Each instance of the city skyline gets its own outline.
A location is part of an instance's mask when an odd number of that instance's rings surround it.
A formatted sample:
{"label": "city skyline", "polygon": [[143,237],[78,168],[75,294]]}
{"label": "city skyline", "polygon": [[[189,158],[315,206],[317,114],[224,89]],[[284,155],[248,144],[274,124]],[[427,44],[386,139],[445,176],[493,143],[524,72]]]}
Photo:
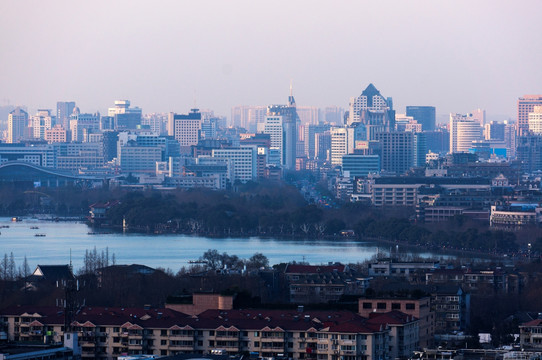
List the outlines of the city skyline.
{"label": "city skyline", "polygon": [[[317,6],[308,2],[261,4],[239,1],[232,3],[176,3],[144,4],[95,2],[91,5],[55,1],[44,4],[32,2],[2,4],[0,28],[5,35],[0,41],[3,49],[14,49],[18,55],[2,58],[0,94],[2,104],[27,105],[31,114],[37,108],[52,108],[57,101],[75,101],[86,112],[105,111],[113,99],[129,99],[146,112],[185,112],[191,107],[212,108],[216,113],[228,116],[232,107],[239,105],[261,105],[283,103],[291,79],[298,103],[322,108],[331,105],[347,108],[349,97],[358,96],[368,83],[373,83],[385,96],[394,98],[394,107],[400,111],[409,105],[436,106],[437,114],[464,113],[477,108],[487,109],[489,121],[516,117],[516,100],[525,94],[539,94],[542,74],[537,68],[537,55],[541,53],[542,45],[532,41],[528,34],[540,32],[535,11],[526,12],[516,4],[497,4],[493,2],[438,2],[420,1],[410,5],[397,2],[364,3],[350,2]],[[542,7],[538,2],[530,1],[523,5],[533,9]]]}

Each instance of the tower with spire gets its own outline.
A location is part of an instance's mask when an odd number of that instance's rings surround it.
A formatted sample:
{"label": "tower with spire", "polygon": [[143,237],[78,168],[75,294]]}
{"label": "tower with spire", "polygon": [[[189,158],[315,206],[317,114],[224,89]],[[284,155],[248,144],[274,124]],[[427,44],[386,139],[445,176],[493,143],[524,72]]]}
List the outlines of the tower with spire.
{"label": "tower with spire", "polygon": [[384,98],[376,87],[371,82],[359,97],[351,98],[350,103],[349,115],[347,121],[347,125],[352,125],[358,123],[364,124],[367,128],[367,140],[374,140],[377,132],[388,132],[393,130],[395,126],[395,114],[391,98]]}

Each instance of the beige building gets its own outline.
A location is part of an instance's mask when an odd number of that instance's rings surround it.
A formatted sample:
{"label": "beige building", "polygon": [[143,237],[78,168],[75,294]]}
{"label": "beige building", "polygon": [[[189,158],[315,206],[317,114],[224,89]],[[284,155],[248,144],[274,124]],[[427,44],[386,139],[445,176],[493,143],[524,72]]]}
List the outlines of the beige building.
{"label": "beige building", "polygon": [[50,143],[58,143],[58,142],[62,143],[70,141],[71,137],[71,132],[63,128],[61,125],[57,124],[53,128],[45,130],[45,140]]}
{"label": "beige building", "polygon": [[28,138],[28,113],[19,107],[10,112],[8,116],[8,136],[7,143],[16,143],[23,139]]}
{"label": "beige building", "polygon": [[[293,359],[334,360],[374,360],[390,358],[391,353],[406,357],[411,348],[416,348],[418,321],[411,316],[399,315],[381,316],[374,314],[369,319],[348,311],[244,310],[208,310],[196,315],[187,315],[170,309],[85,307],[80,309],[70,322],[73,332],[77,333],[82,350],[82,359],[116,359],[122,354],[152,354],[162,356],[184,353],[208,353],[212,350],[224,350],[231,354],[253,352],[262,357],[272,357],[281,354]],[[2,310],[0,315],[10,341],[50,343],[63,341],[65,315],[62,308],[17,306]],[[392,336],[399,333],[393,329],[398,326],[402,328],[402,336]],[[402,351],[399,346],[406,346]]]}
{"label": "beige building", "polygon": [[374,313],[386,313],[392,311],[398,311],[413,316],[419,320],[419,346],[424,347],[430,346],[434,336],[435,330],[435,315],[431,308],[431,301],[430,297],[423,297],[419,299],[391,298],[384,298],[372,299],[360,298],[358,302],[358,312],[362,317],[367,317]]}

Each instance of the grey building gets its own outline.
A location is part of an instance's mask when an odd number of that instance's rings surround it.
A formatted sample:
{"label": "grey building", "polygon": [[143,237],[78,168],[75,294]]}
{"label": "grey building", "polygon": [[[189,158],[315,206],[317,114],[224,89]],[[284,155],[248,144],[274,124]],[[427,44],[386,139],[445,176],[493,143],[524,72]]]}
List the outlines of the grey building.
{"label": "grey building", "polygon": [[431,131],[435,129],[436,121],[436,111],[435,107],[431,106],[406,106],[406,115],[411,116],[421,124],[422,124],[422,131]]}

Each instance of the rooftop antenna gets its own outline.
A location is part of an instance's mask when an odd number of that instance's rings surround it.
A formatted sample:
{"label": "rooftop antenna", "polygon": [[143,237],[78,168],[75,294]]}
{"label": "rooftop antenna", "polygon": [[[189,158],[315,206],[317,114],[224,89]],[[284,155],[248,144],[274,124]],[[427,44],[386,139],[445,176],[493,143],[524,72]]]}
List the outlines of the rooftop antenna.
{"label": "rooftop antenna", "polygon": [[73,272],[72,259],[72,250],[70,247],[70,264],[69,266],[71,271]]}
{"label": "rooftop antenna", "polygon": [[293,92],[292,79],[290,81],[290,97],[293,96]]}

